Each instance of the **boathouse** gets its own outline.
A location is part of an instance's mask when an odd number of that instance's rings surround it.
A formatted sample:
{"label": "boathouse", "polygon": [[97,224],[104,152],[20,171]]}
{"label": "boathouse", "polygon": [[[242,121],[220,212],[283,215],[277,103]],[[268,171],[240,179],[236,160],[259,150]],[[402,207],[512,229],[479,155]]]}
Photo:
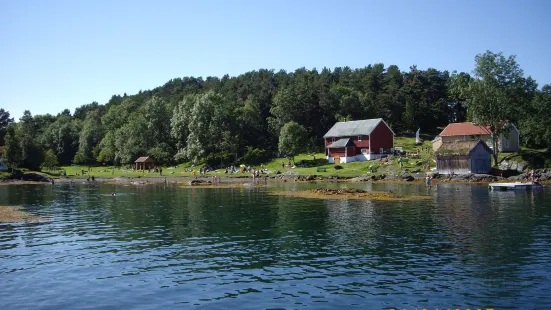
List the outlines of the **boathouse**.
{"label": "boathouse", "polygon": [[394,151],[394,133],[388,124],[381,118],[372,119],[353,121],[338,122],[324,135],[324,139],[326,152],[326,157],[330,163],[335,163],[335,164],[370,160],[380,158]]}
{"label": "boathouse", "polygon": [[135,169],[138,170],[146,170],[153,169],[154,165],[155,164],[153,159],[151,157],[145,156],[143,157],[139,157],[134,163]]}
{"label": "boathouse", "polygon": [[485,174],[490,172],[491,168],[491,159],[493,152],[483,140],[479,140],[477,141],[466,141],[447,143],[443,144],[436,152],[436,165],[439,174],[465,174],[472,173]]}

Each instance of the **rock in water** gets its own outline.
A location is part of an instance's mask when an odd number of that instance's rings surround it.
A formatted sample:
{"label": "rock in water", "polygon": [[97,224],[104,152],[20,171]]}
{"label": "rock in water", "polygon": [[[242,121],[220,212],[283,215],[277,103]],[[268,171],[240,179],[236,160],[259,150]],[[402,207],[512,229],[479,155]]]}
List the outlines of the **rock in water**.
{"label": "rock in water", "polygon": [[408,182],[414,181],[414,177],[410,175],[408,175],[404,177],[401,179]]}

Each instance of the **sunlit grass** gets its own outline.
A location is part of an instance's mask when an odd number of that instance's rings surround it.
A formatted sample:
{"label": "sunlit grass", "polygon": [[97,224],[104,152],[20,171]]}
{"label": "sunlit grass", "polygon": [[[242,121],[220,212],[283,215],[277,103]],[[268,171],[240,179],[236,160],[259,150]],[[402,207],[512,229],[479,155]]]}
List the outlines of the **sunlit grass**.
{"label": "sunlit grass", "polygon": [[[252,166],[253,169],[266,169],[272,177],[276,172],[283,173],[292,173],[304,176],[313,175],[324,177],[338,177],[349,178],[364,175],[370,171],[371,164],[377,172],[373,174],[390,173],[397,173],[404,169],[412,170],[424,167],[420,162],[427,162],[432,154],[426,150],[431,150],[431,142],[426,140],[420,145],[415,145],[415,138],[403,137],[395,137],[395,146],[400,147],[408,153],[420,153],[419,158],[410,158],[401,168],[395,158],[390,160],[388,164],[384,164],[379,160],[341,164],[342,169],[335,169],[335,165],[327,162],[324,153],[316,153],[300,154],[294,157],[289,168],[289,158],[275,158],[264,163]],[[124,167],[98,166],[92,167],[76,165],[62,167],[55,175],[64,176],[62,170],[69,177],[87,178],[92,176],[99,178],[132,177],[168,177],[175,176],[192,177],[194,173],[184,170],[189,169],[195,170],[198,177],[199,168],[204,167],[204,162],[196,165],[187,162],[171,167],[162,167],[163,173],[149,171],[135,171],[129,166]],[[232,173],[225,174],[225,169],[220,169],[207,173],[206,176],[250,177],[251,173]],[[234,165],[239,170],[242,163],[238,163]],[[431,165],[433,168],[435,163],[431,161]],[[303,163],[308,167],[300,167]]]}

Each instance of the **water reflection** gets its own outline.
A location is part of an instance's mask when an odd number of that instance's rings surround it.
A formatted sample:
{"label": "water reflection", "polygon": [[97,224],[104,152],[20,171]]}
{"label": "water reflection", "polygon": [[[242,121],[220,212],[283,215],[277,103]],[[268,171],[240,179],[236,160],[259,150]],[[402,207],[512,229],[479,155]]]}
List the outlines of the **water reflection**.
{"label": "water reflection", "polygon": [[[549,192],[523,193],[489,193],[485,186],[457,185],[446,184],[429,190],[424,185],[317,183],[282,182],[276,185],[280,190],[294,190],[319,187],[354,187],[371,190],[390,190],[402,194],[419,194],[431,196],[428,201],[390,202],[302,199],[267,195],[267,188],[184,188],[174,184],[151,186],[60,184],[55,186],[0,186],[0,204],[22,205],[31,212],[55,219],[49,223],[0,225],[0,299],[5,309],[30,308],[39,303],[46,308],[81,308],[83,304],[105,307],[157,308],[178,305],[202,305],[207,308],[295,308],[305,306],[316,308],[368,307],[373,308],[455,307],[536,308],[547,304],[546,298],[550,283],[551,258],[550,243],[551,213]],[[121,195],[110,196],[113,191]]]}

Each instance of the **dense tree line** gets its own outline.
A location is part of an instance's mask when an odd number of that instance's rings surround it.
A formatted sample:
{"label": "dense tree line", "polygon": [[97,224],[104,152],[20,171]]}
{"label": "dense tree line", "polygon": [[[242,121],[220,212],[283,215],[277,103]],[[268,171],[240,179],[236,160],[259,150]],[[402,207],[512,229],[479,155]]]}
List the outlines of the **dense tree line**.
{"label": "dense tree line", "polygon": [[[356,69],[347,67],[321,70],[300,68],[292,72],[265,70],[252,71],[235,77],[176,78],[159,87],[132,95],[114,95],[106,104],[90,103],[77,108],[72,116],[68,109],[56,115],[33,115],[27,110],[16,124],[6,111],[0,109],[0,140],[4,145],[5,156],[10,166],[36,169],[42,166],[103,163],[130,164],[139,156],[150,155],[163,165],[192,160],[205,160],[214,165],[240,161],[254,162],[264,160],[282,148],[293,154],[300,151],[319,151],[323,149],[322,135],[337,121],[365,119],[382,117],[398,133],[411,132],[419,128],[426,133],[437,134],[439,128],[449,123],[475,119],[501,133],[503,120],[513,121],[521,130],[524,143],[533,146],[547,146],[551,138],[551,126],[540,126],[551,122],[551,86],[547,85],[538,91],[535,81],[524,76],[514,58],[488,52],[476,56],[474,75],[432,69],[420,70],[415,65],[404,71],[393,65],[386,68],[382,63]],[[293,145],[293,141],[300,138],[300,146]]]}

